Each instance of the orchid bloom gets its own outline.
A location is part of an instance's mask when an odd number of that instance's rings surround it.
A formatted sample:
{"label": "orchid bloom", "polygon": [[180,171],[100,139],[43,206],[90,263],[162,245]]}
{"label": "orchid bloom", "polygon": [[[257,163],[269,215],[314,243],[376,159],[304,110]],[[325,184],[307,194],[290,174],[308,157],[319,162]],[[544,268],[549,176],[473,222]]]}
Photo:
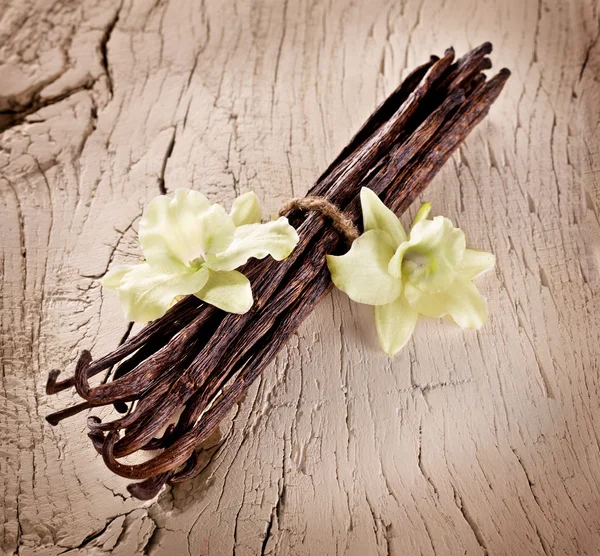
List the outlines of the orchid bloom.
{"label": "orchid bloom", "polygon": [[203,194],[195,190],[178,189],[172,198],[163,194],[153,199],[144,212],[139,224],[139,239],[145,260],[142,264],[118,266],[109,271],[101,280],[102,286],[117,290],[127,320],[147,322],[160,317],[183,296],[194,295],[206,302],[228,312],[241,314],[247,312],[253,303],[250,281],[236,269],[252,258],[262,259],[270,254],[275,260],[282,260],[289,256],[299,240],[297,233],[285,217],[261,224],[261,212],[257,196],[252,191],[236,198],[229,214],[218,204],[211,204]]}
{"label": "orchid bloom", "polygon": [[373,191],[363,187],[360,196],[363,216],[364,232],[352,245],[347,254],[340,256],[327,255],[327,262],[334,284],[356,302],[375,306],[376,329],[381,346],[387,354],[393,355],[406,345],[413,332],[419,314],[432,317],[451,316],[461,328],[480,328],[487,318],[486,300],[471,281],[495,265],[494,254],[466,248],[465,234],[447,218],[439,216],[427,221],[431,203],[424,203],[418,212],[408,235],[397,217],[382,202]]}

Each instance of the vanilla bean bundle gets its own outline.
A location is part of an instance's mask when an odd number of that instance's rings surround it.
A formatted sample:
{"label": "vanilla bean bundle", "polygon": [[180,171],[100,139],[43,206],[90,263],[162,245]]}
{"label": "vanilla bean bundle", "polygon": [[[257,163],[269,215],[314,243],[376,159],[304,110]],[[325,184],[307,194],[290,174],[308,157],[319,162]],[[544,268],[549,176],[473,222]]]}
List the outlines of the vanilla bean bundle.
{"label": "vanilla bean bundle", "polygon": [[[58,383],[58,371],[50,372],[46,392],[51,395],[73,387],[84,401],[47,417],[52,425],[83,410],[112,404],[120,416],[104,423],[96,416],[88,417],[89,437],[109,468],[118,475],[140,482],[128,485],[131,493],[142,500],[154,497],[165,483],[175,484],[191,478],[200,470],[196,449],[208,437],[332,286],[324,254],[340,254],[347,248],[346,241],[319,213],[292,211],[287,215],[301,238],[293,254],[282,263],[268,259],[250,261],[243,270],[251,282],[255,301],[251,310],[244,315],[227,314],[191,296],[178,303],[164,317],[153,322],[109,354],[93,362],[89,351],[82,352],[73,377]],[[355,225],[360,225],[360,187],[370,187],[398,215],[405,211],[472,129],[482,120],[502,89],[510,73],[504,69],[488,81],[482,71],[492,66],[487,56],[492,46],[487,42],[454,62],[453,49],[414,70],[377,110],[306,195],[319,196],[336,205]],[[141,463],[129,464],[118,460],[141,450],[159,451]],[[117,365],[111,379],[92,387],[90,378]]]}

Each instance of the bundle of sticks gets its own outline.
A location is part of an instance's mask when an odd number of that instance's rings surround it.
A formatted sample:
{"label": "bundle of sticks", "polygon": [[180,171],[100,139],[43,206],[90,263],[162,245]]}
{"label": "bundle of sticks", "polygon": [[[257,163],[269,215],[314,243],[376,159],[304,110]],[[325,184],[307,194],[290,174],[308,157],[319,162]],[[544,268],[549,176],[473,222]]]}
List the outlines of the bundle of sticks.
{"label": "bundle of sticks", "polygon": [[[175,484],[189,479],[199,472],[201,462],[196,450],[215,429],[317,304],[333,288],[324,254],[342,254],[348,247],[347,242],[320,213],[293,211],[287,213],[301,240],[287,261],[251,260],[243,270],[251,282],[255,301],[251,310],[244,315],[227,314],[190,295],[106,356],[93,360],[88,350],[81,353],[73,377],[58,382],[59,370],[49,373],[46,392],[51,395],[74,387],[82,402],[46,417],[52,426],[84,410],[113,404],[116,418],[105,422],[93,415],[88,417],[89,438],[109,469],[120,476],[136,481],[127,486],[132,495],[140,499],[154,498],[165,484]],[[490,68],[491,44],[485,43],[455,61],[453,49],[415,69],[372,115],[306,195],[321,197],[336,205],[346,217],[360,227],[360,187],[370,187],[398,216],[405,211],[475,126],[484,118],[511,73],[504,68],[488,81],[482,71]],[[128,463],[121,459],[141,451],[149,452],[142,462]],[[103,371],[109,375],[94,387],[89,380]]]}

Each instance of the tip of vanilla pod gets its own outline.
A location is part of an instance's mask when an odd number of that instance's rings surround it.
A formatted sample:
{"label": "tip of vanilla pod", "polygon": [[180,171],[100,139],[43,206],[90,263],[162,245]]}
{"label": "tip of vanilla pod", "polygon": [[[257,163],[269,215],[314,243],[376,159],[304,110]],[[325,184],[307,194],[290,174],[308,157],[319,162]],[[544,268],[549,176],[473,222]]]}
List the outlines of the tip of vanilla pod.
{"label": "tip of vanilla pod", "polygon": [[57,426],[60,421],[54,414],[52,414],[47,416],[46,415],[45,419],[52,427]]}
{"label": "tip of vanilla pod", "polygon": [[507,78],[511,75],[511,71],[508,68],[504,67],[499,70],[498,74],[503,76],[506,78]]}
{"label": "tip of vanilla pod", "polygon": [[493,46],[491,42],[487,41],[481,45],[480,49],[486,53],[486,54],[490,54],[493,50]]}
{"label": "tip of vanilla pod", "polygon": [[55,369],[48,373],[47,381],[46,386],[46,395],[54,395],[55,391],[57,379],[61,370]]}

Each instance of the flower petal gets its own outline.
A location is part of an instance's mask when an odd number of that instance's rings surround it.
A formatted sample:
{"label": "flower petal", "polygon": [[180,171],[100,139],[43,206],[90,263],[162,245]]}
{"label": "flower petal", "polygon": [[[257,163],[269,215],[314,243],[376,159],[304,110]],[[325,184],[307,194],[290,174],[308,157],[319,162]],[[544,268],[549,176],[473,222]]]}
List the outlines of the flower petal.
{"label": "flower petal", "polygon": [[[201,251],[201,255],[205,258],[210,254],[218,253],[227,249],[234,239],[235,225],[232,219],[220,205],[215,204],[197,220],[197,226],[195,231],[199,236],[199,240]],[[194,237],[190,233],[190,237]]]}
{"label": "flower petal", "polygon": [[180,265],[188,266],[198,258],[206,258],[207,254],[221,251],[227,248],[232,241],[235,227],[232,219],[220,205],[211,205],[203,194],[192,190],[178,189],[173,198],[166,196],[158,196],[150,202],[140,221],[139,232],[139,239],[145,258],[150,264],[167,272],[177,272]]}
{"label": "flower petal", "polygon": [[281,217],[277,220],[261,224],[252,224],[240,226],[235,229],[233,240],[227,249],[220,253],[208,257],[207,264],[212,270],[232,270],[243,265],[251,258],[261,259],[270,254],[275,260],[282,260],[289,256],[295,247],[299,240],[298,234],[285,217]]}
{"label": "flower petal", "polygon": [[99,281],[103,287],[111,289],[117,289],[120,285],[123,278],[128,272],[135,268],[136,265],[117,265],[108,271]]}
{"label": "flower petal", "polygon": [[234,200],[230,214],[235,226],[240,226],[250,224],[260,223],[262,215],[258,198],[255,193],[251,191],[241,195]]}
{"label": "flower petal", "polygon": [[405,259],[417,264],[406,277],[414,285],[424,291],[431,293],[435,293],[443,290],[451,284],[454,277],[454,272],[462,259],[466,245],[465,234],[458,228],[454,227],[450,220],[441,216],[437,216],[432,220],[421,220],[412,228],[409,241],[400,245],[390,263],[389,272],[397,276],[402,273],[402,264]]}
{"label": "flower petal", "polygon": [[403,242],[407,240],[406,234],[398,217],[388,208],[384,204],[374,192],[367,188],[363,187],[360,193],[360,197],[363,219],[364,232],[372,230],[381,230],[387,233],[391,237],[394,242],[394,247],[398,247]]}
{"label": "flower petal", "polygon": [[124,275],[118,288],[119,297],[127,319],[139,322],[147,322],[162,316],[179,297],[192,294],[202,289],[208,280],[209,274],[206,267],[196,271],[189,269],[179,273],[165,273],[157,270],[145,263],[136,266]]}
{"label": "flower petal", "polygon": [[457,324],[463,328],[480,328],[487,318],[487,306],[485,298],[480,294],[476,286],[469,280],[457,275],[450,287],[445,292],[435,293],[426,293],[408,283],[405,286],[404,292],[408,301],[418,313],[432,317],[441,317],[448,314],[454,319]]}
{"label": "flower petal", "polygon": [[414,330],[418,315],[417,311],[409,304],[404,295],[400,295],[395,301],[384,305],[375,306],[375,317],[377,333],[381,347],[388,355],[393,355],[405,346],[412,334]]}
{"label": "flower petal", "polygon": [[465,278],[471,280],[490,270],[495,264],[495,258],[494,254],[487,252],[469,249],[465,249],[463,256],[458,268],[458,272]]}
{"label": "flower petal", "polygon": [[351,248],[345,255],[339,256],[327,255],[327,262],[334,284],[356,302],[372,305],[380,305],[389,303],[399,297],[402,287],[401,280],[390,275],[387,270],[389,262],[394,253],[394,242],[386,232],[379,230],[371,230],[366,232],[353,242]]}
{"label": "flower petal", "polygon": [[247,312],[253,304],[253,300],[250,282],[243,274],[235,270],[229,271],[216,271],[210,270],[208,280],[202,290],[195,294],[202,300],[218,308],[231,313],[242,314]]}

